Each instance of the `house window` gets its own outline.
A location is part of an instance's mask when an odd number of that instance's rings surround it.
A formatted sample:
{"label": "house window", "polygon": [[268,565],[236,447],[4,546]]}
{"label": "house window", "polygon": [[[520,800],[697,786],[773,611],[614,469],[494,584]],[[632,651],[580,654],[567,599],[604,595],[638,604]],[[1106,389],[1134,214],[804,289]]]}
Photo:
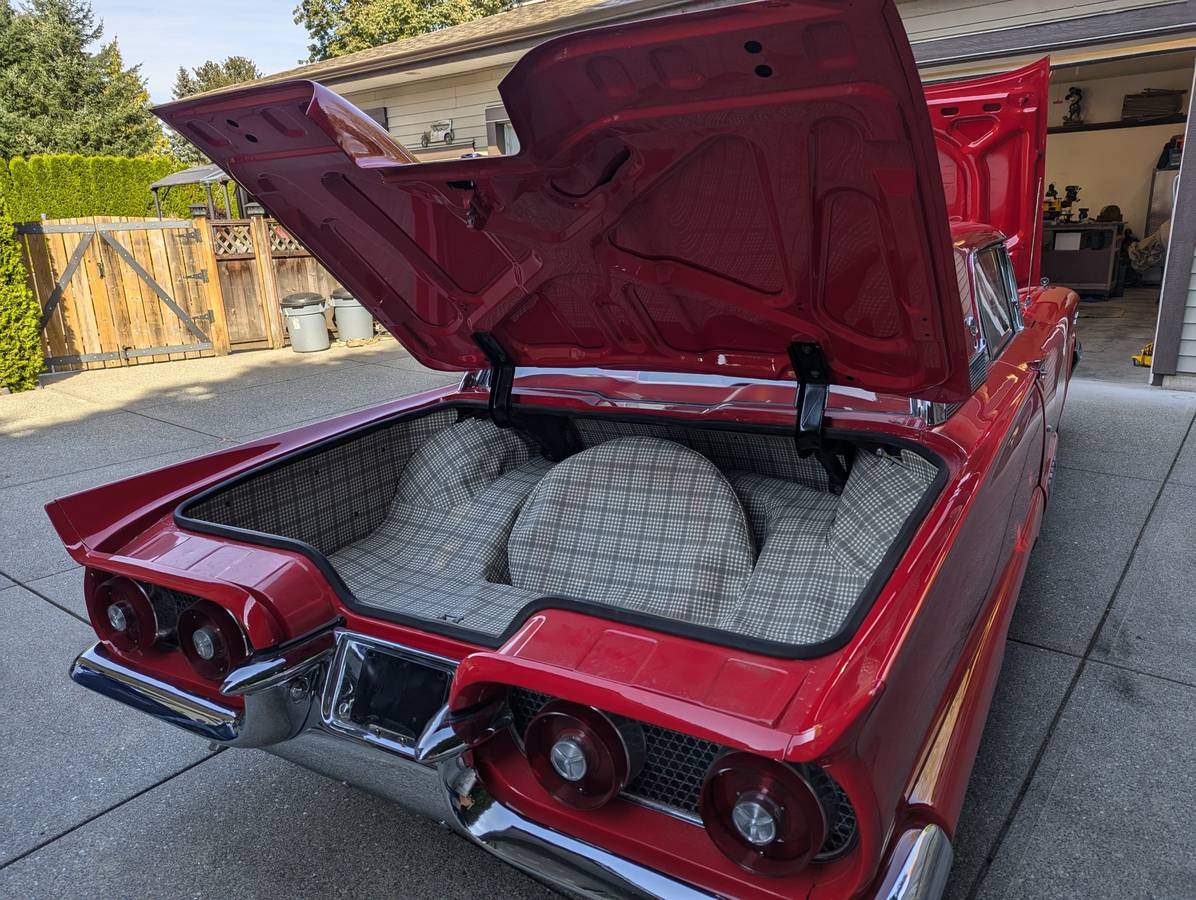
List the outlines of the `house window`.
{"label": "house window", "polygon": [[487,137],[487,144],[491,153],[497,153],[505,155],[512,155],[520,151],[520,142],[512,126],[506,111],[502,106],[494,106],[485,110]]}
{"label": "house window", "polygon": [[387,107],[376,107],[362,110],[366,115],[375,121],[385,129],[389,130],[388,115]]}
{"label": "house window", "polygon": [[496,122],[496,144],[501,154],[508,155],[512,155],[519,152],[520,146],[519,140],[510,122]]}

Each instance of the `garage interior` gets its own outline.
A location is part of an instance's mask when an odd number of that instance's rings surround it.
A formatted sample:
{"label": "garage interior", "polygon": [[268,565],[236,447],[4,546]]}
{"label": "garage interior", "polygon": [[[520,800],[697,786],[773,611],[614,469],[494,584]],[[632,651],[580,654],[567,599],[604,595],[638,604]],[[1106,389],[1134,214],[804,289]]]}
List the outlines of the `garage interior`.
{"label": "garage interior", "polygon": [[1083,299],[1079,316],[1099,322],[1084,350],[1104,377],[1127,382],[1146,381],[1150,363],[1148,345],[1154,341],[1163,266],[1182,148],[1195,53],[1187,50],[1057,67],[1052,70],[1046,163],[1042,271],[1052,282],[1074,286]]}
{"label": "garage interior", "polygon": [[1023,53],[922,68],[925,83],[1011,71],[1049,54],[1052,62],[1047,118],[1048,129],[1040,240],[1042,278],[1072,288],[1081,296],[1080,318],[1097,327],[1087,329],[1084,351],[1099,379],[1139,384],[1161,382],[1151,371],[1151,352],[1159,321],[1159,305],[1191,95],[1196,49],[1164,42],[1146,45]]}

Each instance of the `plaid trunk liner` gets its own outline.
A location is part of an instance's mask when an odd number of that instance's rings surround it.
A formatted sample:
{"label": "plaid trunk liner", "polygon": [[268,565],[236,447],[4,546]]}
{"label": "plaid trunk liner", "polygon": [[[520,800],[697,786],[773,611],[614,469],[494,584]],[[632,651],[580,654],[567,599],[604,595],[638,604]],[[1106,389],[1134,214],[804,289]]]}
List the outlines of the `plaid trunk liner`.
{"label": "plaid trunk liner", "polygon": [[581,450],[556,463],[544,458],[533,436],[450,410],[440,411],[376,428],[253,474],[209,493],[181,510],[187,518],[303,541],[327,558],[359,604],[385,612],[454,626],[493,639],[509,628],[526,605],[542,597],[568,597],[758,639],[800,645],[823,641],[841,630],[863,590],[936,477],[936,467],[913,452],[857,452],[841,494],[831,493],[823,469],[814,459],[800,459],[790,436],[598,419],[559,419]]}

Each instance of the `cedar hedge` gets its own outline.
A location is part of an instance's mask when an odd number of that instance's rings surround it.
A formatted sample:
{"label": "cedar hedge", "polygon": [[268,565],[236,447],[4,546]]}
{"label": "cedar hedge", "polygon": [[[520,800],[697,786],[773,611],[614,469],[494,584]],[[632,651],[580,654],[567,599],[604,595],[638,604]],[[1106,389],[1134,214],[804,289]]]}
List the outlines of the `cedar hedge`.
{"label": "cedar hedge", "polygon": [[0,193],[0,386],[14,392],[35,388],[38,382],[37,378],[42,366],[42,351],[38,327],[40,315],[39,304],[28,287],[17,236],[3,196]]}
{"label": "cedar hedge", "polygon": [[[186,167],[185,163],[168,156],[124,157],[53,154],[13,158],[0,167],[0,193],[7,197],[11,218],[17,222],[38,220],[44,216],[51,219],[96,216],[150,217],[155,214],[149,185],[161,177]],[[170,188],[162,194],[163,215],[172,218],[187,218],[189,204],[206,202],[205,191],[198,184]],[[223,190],[215,190],[217,205],[223,208]]]}

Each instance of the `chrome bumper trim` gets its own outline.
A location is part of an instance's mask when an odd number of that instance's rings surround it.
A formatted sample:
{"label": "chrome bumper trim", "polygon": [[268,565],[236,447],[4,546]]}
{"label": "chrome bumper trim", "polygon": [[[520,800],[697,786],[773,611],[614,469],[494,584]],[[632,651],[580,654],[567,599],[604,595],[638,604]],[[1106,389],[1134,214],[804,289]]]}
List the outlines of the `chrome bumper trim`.
{"label": "chrome bumper trim", "polygon": [[329,642],[313,639],[287,658],[285,666],[277,659],[251,663],[231,674],[222,687],[222,694],[243,696],[244,710],[228,707],[182,690],[160,680],[136,671],[111,659],[99,642],[78,656],[71,668],[70,677],[77,683],[198,736],[229,746],[247,748],[273,745],[294,738],[305,725],[312,705],[312,699],[319,691],[321,666],[332,655]]}
{"label": "chrome bumper trim", "polygon": [[458,758],[440,765],[455,829],[486,850],[534,877],[564,889],[570,895],[603,900],[615,897],[699,899],[715,896],[590,844],[528,820],[493,798],[476,778],[476,774]]}
{"label": "chrome bumper trim", "polygon": [[70,676],[75,682],[129,706],[209,740],[230,743],[237,741],[241,728],[241,713],[237,710],[212,702],[135,671],[109,658],[101,644],[96,644],[78,656],[71,667]]}
{"label": "chrome bumper trim", "polygon": [[[435,716],[412,746],[350,734],[326,721],[320,705],[333,690],[328,673],[338,671],[327,643],[312,643],[309,654],[289,654],[286,666],[270,659],[229,677],[224,686],[245,697],[244,713],[193,695],[111,660],[99,643],[78,656],[70,677],[79,684],[206,739],[233,747],[256,747],[388,799],[450,827],[480,847],[529,874],[577,896],[602,900],[614,897],[710,899],[713,895],[588,843],[526,819],[491,796],[462,758],[463,746],[452,731],[446,709]],[[887,900],[938,900],[944,890],[952,859],[952,848],[944,832],[934,825],[901,836],[877,897]],[[360,636],[337,633],[338,649]]]}
{"label": "chrome bumper trim", "polygon": [[329,658],[333,652],[334,638],[330,632],[324,632],[274,657],[254,660],[243,665],[229,674],[221,684],[220,693],[226,696],[245,696],[254,694],[293,680],[302,675],[311,672]]}
{"label": "chrome bumper trim", "polygon": [[[452,828],[477,845],[527,873],[581,897],[608,900],[614,895],[647,898],[708,898],[712,895],[597,847],[532,822],[493,799],[462,760],[463,746],[450,729],[446,710],[435,716],[414,746],[367,739],[331,725],[321,713],[321,699],[331,693],[328,673],[339,671],[327,646],[313,645],[315,654],[303,659],[291,654],[288,667],[269,660],[232,674],[225,682],[226,693],[240,693],[247,704],[243,713],[200,698],[110,660],[99,643],[79,656],[70,676],[84,686],[207,739],[234,747],[255,747],[386,798]],[[337,633],[338,650],[361,636]]]}
{"label": "chrome bumper trim", "polygon": [[876,897],[881,900],[940,900],[945,890],[953,860],[953,848],[946,834],[939,826],[931,824],[920,830],[908,830],[898,841],[888,870]]}

